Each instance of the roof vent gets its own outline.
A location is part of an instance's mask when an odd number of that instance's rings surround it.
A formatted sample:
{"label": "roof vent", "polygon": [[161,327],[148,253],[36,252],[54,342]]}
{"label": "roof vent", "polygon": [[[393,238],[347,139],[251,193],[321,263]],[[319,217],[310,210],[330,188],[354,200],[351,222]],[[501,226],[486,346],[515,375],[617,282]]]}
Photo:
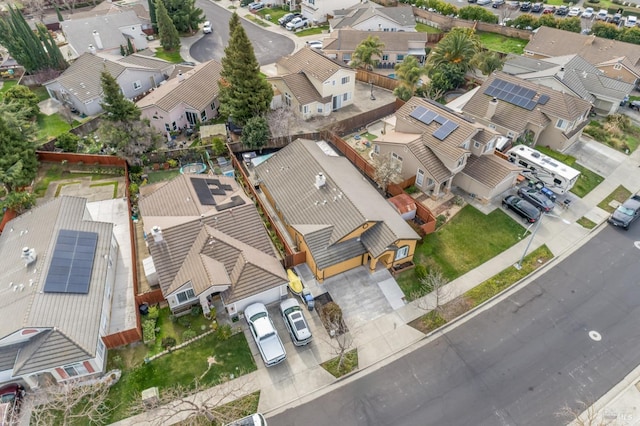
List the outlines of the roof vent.
{"label": "roof vent", "polygon": [[31,264],[36,261],[37,257],[36,253],[34,248],[25,247],[22,249],[22,253],[21,257],[27,266]]}
{"label": "roof vent", "polygon": [[153,237],[155,242],[158,243],[163,241],[163,238],[161,228],[158,226],[153,226],[151,233]]}
{"label": "roof vent", "polygon": [[315,178],[315,186],[318,190],[319,189],[325,186],[326,182],[326,178],[323,174],[322,172],[321,172],[317,174]]}
{"label": "roof vent", "polygon": [[89,44],[88,49],[89,53],[93,55],[96,55],[97,50],[96,49],[93,44]]}
{"label": "roof vent", "polygon": [[183,81],[185,77],[184,76],[181,70],[180,70],[177,77],[179,82]]}

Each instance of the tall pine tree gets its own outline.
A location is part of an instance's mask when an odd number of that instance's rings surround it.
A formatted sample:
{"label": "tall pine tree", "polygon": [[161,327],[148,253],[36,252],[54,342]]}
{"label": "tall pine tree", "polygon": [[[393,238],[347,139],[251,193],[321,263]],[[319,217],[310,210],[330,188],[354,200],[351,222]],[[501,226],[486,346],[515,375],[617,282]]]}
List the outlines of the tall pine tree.
{"label": "tall pine tree", "polygon": [[260,67],[255,55],[252,45],[246,34],[244,28],[240,25],[238,16],[234,13],[230,21],[230,38],[229,43],[225,50],[225,55],[222,59],[222,67],[221,78],[219,82],[219,89],[220,109],[223,116],[230,116],[238,125],[244,125],[251,117],[262,116],[267,112],[273,95],[273,91],[270,85],[260,74]]}
{"label": "tall pine tree", "polygon": [[105,112],[105,119],[114,122],[130,123],[139,120],[141,113],[138,107],[124,96],[115,78],[105,69],[101,74],[101,83],[103,90],[103,100],[101,105]]}
{"label": "tall pine tree", "polygon": [[156,16],[160,41],[162,48],[166,51],[177,51],[180,47],[180,41],[179,34],[162,0],[156,0]]}

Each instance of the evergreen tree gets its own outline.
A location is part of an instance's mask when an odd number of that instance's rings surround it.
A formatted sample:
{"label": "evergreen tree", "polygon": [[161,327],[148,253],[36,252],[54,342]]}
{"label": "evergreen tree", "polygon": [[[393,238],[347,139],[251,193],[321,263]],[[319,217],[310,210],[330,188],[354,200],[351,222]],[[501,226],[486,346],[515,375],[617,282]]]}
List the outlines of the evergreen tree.
{"label": "evergreen tree", "polygon": [[185,33],[192,34],[198,29],[199,25],[205,21],[204,13],[203,10],[195,6],[195,0],[162,0],[175,26],[179,33]]}
{"label": "evergreen tree", "polygon": [[57,16],[59,22],[63,22],[64,20],[64,19],[58,7],[58,5],[55,5],[55,8]]}
{"label": "evergreen tree", "polygon": [[257,149],[261,150],[266,143],[269,137],[269,126],[267,120],[262,116],[256,116],[248,119],[243,128],[241,139],[243,144],[250,149]]}
{"label": "evergreen tree", "polygon": [[260,68],[250,41],[244,29],[239,23],[237,15],[233,13],[230,23],[231,36],[228,45],[225,49],[225,55],[222,59],[222,67],[221,78],[219,82],[219,89],[220,109],[223,116],[231,116],[236,124],[243,125],[252,117],[261,116],[267,112],[273,95],[273,91],[270,85],[260,73]]}
{"label": "evergreen tree", "polygon": [[[0,116],[0,181],[8,192],[12,192],[16,188],[29,185],[35,179],[37,168],[37,159],[35,151],[35,145],[29,137],[25,137],[25,132],[29,133],[29,129],[28,124],[15,119],[9,114],[2,113]],[[24,123],[25,127],[21,127]]]}
{"label": "evergreen tree", "polygon": [[150,18],[153,28],[154,32],[158,32],[157,23],[157,18],[156,14],[155,1],[153,0],[148,0],[148,2]]}
{"label": "evergreen tree", "polygon": [[135,51],[134,49],[130,38],[127,38],[127,46],[126,53],[127,51],[127,56],[132,54],[136,52]]}
{"label": "evergreen tree", "polygon": [[3,102],[7,105],[9,110],[15,112],[21,111],[25,114],[23,116],[30,120],[35,118],[39,112],[38,99],[37,95],[27,87],[22,85],[15,85],[6,91],[3,98]]}
{"label": "evergreen tree", "polygon": [[179,34],[162,0],[156,0],[156,14],[160,43],[163,49],[170,52],[178,50],[180,47],[180,41]]}
{"label": "evergreen tree", "polygon": [[135,104],[124,97],[120,87],[114,77],[105,69],[101,74],[101,81],[103,92],[103,101],[101,105],[105,112],[104,118],[109,121],[115,122],[130,123],[139,120],[141,113],[139,109]]}

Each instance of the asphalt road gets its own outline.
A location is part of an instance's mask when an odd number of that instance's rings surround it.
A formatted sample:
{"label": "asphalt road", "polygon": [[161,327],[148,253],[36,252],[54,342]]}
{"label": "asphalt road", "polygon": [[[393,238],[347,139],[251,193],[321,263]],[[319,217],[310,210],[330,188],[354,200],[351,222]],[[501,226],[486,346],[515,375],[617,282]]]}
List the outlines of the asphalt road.
{"label": "asphalt road", "polygon": [[[213,33],[206,35],[191,46],[190,55],[199,62],[203,62],[212,59],[220,60],[224,55],[224,49],[228,43],[229,37],[228,23],[232,13],[228,10],[216,4],[206,0],[197,0],[195,5],[203,10],[207,20],[212,21]],[[295,47],[294,42],[287,37],[264,29],[244,20],[240,20],[253,46],[256,57],[260,65],[264,65],[273,63],[283,56],[291,54]]]}
{"label": "asphalt road", "polygon": [[[301,424],[326,425],[390,425],[405,426],[448,425],[565,425],[571,420],[557,415],[563,405],[576,406],[575,400],[594,402],[640,364],[640,261],[640,250],[632,244],[640,238],[640,225],[627,232],[608,227],[572,255],[524,288],[487,310],[392,363],[351,380],[314,400],[268,418],[269,424],[281,426]],[[591,330],[600,334],[600,341],[590,338]]]}

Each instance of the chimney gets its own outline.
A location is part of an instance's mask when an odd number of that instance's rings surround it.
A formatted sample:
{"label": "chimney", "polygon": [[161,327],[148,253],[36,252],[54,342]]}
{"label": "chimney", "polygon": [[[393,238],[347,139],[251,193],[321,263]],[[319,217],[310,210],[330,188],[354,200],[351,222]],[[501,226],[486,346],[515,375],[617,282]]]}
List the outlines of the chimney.
{"label": "chimney", "polygon": [[158,243],[163,241],[162,231],[161,230],[159,226],[153,226],[151,233],[154,239],[154,242]]}
{"label": "chimney", "polygon": [[96,55],[96,51],[97,51],[93,44],[90,44],[88,48],[88,52],[92,54],[92,55]]}
{"label": "chimney", "polygon": [[179,82],[185,81],[184,80],[185,78],[181,70],[180,70],[177,77]]}
{"label": "chimney", "polygon": [[326,182],[326,177],[321,172],[317,174],[315,178],[315,187],[318,189],[323,188]]}
{"label": "chimney", "polygon": [[489,103],[487,109],[487,111],[485,117],[487,120],[491,120],[495,114],[498,104],[498,99],[494,97]]}
{"label": "chimney", "polygon": [[25,263],[26,267],[32,263],[36,261],[37,256],[35,250],[35,249],[27,247],[23,247],[21,257]]}
{"label": "chimney", "polygon": [[94,42],[95,40],[95,45],[99,51],[103,49],[103,45],[99,34],[95,29],[93,32]]}

